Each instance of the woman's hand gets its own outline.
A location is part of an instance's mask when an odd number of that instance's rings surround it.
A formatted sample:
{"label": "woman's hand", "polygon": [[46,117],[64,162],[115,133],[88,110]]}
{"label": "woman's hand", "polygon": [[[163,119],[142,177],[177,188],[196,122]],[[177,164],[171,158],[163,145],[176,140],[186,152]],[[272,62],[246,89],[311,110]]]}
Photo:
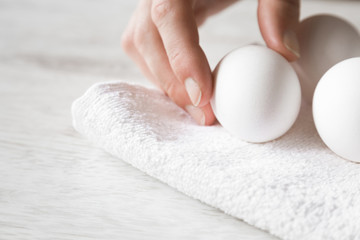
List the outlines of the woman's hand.
{"label": "woman's hand", "polygon": [[[201,125],[210,125],[216,119],[209,103],[212,93],[212,77],[210,68],[205,55],[199,44],[198,28],[207,18],[234,3],[237,0],[141,0],[131,19],[122,39],[122,45],[127,54],[138,64],[145,76],[159,87],[179,106],[183,108]],[[296,60],[299,51],[294,29],[298,24],[300,0],[259,0],[258,17],[261,32],[268,46],[281,54],[290,61]]]}

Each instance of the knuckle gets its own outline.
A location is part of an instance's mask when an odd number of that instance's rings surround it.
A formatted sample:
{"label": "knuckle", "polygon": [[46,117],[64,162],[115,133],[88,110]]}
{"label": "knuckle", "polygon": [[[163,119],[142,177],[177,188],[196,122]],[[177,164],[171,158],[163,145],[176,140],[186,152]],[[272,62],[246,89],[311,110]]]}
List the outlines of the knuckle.
{"label": "knuckle", "polygon": [[125,32],[124,33],[121,38],[121,44],[122,48],[126,51],[125,52],[129,53],[134,47],[133,42],[133,35],[127,31]]}
{"label": "knuckle", "polygon": [[133,36],[133,43],[136,49],[137,48],[139,51],[144,46],[145,42],[145,38],[144,34],[142,30],[138,28],[138,29],[135,30]]}
{"label": "knuckle", "polygon": [[160,24],[165,21],[163,21],[172,11],[173,5],[172,7],[171,1],[167,0],[155,0],[151,8],[151,15],[152,19],[155,24]]}
{"label": "knuckle", "polygon": [[196,70],[197,65],[192,55],[188,52],[179,48],[176,49],[170,52],[168,52],[168,56],[169,62],[174,72],[178,79],[184,79],[189,73],[194,71],[195,68]]}
{"label": "knuckle", "polygon": [[168,57],[171,65],[175,68],[179,66],[184,63],[185,59],[183,51],[182,51],[179,49],[175,49],[169,52],[168,53]]}

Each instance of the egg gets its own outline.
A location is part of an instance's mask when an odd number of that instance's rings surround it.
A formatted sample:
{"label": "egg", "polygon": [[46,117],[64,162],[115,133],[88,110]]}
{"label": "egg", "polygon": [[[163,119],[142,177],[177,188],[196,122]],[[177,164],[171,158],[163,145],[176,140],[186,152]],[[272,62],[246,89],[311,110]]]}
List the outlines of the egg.
{"label": "egg", "polygon": [[305,19],[299,25],[297,33],[300,49],[300,58],[293,65],[299,77],[302,90],[303,97],[305,101],[311,104],[315,88],[318,82],[325,72],[337,63],[348,58],[360,56],[360,37],[358,32],[355,27],[345,20],[335,16],[327,15],[316,15]]}
{"label": "egg", "polygon": [[231,52],[224,57],[218,64],[213,72],[214,80],[214,90],[212,98],[210,102],[215,115],[219,122],[227,131],[245,141],[257,143],[273,140],[279,137],[289,130],[295,121],[299,112],[301,101],[301,94],[300,85],[296,73],[288,62],[281,55],[270,49],[264,46],[252,45],[247,45]]}
{"label": "egg", "polygon": [[314,94],[313,105],[313,115],[316,128],[321,138],[328,147],[334,152],[340,156],[351,161],[360,162],[360,96],[359,92],[360,88],[360,57],[345,60],[335,65],[322,77],[317,86]]}

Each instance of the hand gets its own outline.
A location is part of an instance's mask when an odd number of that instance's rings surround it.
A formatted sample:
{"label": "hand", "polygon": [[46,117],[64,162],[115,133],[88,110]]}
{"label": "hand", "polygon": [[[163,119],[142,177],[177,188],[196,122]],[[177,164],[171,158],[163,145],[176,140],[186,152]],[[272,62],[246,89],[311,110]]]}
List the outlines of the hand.
{"label": "hand", "polygon": [[[138,64],[145,76],[159,87],[179,106],[183,108],[201,125],[209,125],[214,122],[215,118],[209,102],[212,95],[212,79],[211,70],[205,55],[199,44],[198,27],[210,16],[238,1],[235,0],[141,0],[131,19],[129,24],[123,35],[122,46],[129,56]],[[259,0],[258,16],[261,33],[267,45],[284,56],[290,61],[297,60],[299,50],[294,29],[298,24],[300,0]]]}

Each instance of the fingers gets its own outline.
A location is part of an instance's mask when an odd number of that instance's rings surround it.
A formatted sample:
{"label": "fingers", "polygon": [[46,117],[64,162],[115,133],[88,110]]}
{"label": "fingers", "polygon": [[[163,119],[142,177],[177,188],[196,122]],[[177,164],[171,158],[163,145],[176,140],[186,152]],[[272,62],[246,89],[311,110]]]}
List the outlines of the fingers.
{"label": "fingers", "polygon": [[[146,65],[154,79],[156,84],[158,84],[169,96],[169,91],[173,89],[177,89],[174,84],[178,82],[172,70],[168,61],[166,53],[159,34],[155,26],[149,19],[151,18],[150,13],[151,2],[145,0],[140,4],[139,9],[140,13],[137,18],[137,26],[135,26],[133,41],[136,49],[139,53]],[[185,99],[179,99],[176,103],[183,108],[188,99],[184,98]]]}
{"label": "fingers", "polygon": [[183,82],[179,81],[170,64],[168,56],[158,30],[151,20],[151,1],[145,0],[140,3],[136,12],[127,29],[123,35],[122,41],[122,45],[124,49],[140,67],[145,76],[151,80],[157,85],[179,106],[185,109],[200,125],[209,125],[213,123],[215,119],[214,115],[211,109],[210,104],[206,104],[200,108],[193,105],[189,97],[185,86]]}
{"label": "fingers", "polygon": [[300,5],[300,0],[259,0],[258,11],[258,19],[261,33],[267,45],[272,49],[283,55],[286,59],[290,61],[294,61],[300,57],[299,52],[299,45],[296,34],[296,29],[298,25],[299,21]]}
{"label": "fingers", "polygon": [[209,103],[212,93],[212,80],[211,71],[205,55],[199,45],[199,39],[196,21],[192,11],[191,1],[187,0],[154,0],[152,5],[151,14],[152,19],[158,30],[164,46],[171,68],[176,76],[185,86],[187,92],[194,106],[204,106]]}
{"label": "fingers", "polygon": [[127,28],[122,36],[121,43],[124,50],[139,67],[144,75],[148,79],[154,83],[159,87],[161,88],[161,86],[154,80],[154,76],[151,73],[146,63],[136,48],[134,42],[134,29],[136,24],[135,24],[137,19],[135,13],[130,20],[130,21]]}

